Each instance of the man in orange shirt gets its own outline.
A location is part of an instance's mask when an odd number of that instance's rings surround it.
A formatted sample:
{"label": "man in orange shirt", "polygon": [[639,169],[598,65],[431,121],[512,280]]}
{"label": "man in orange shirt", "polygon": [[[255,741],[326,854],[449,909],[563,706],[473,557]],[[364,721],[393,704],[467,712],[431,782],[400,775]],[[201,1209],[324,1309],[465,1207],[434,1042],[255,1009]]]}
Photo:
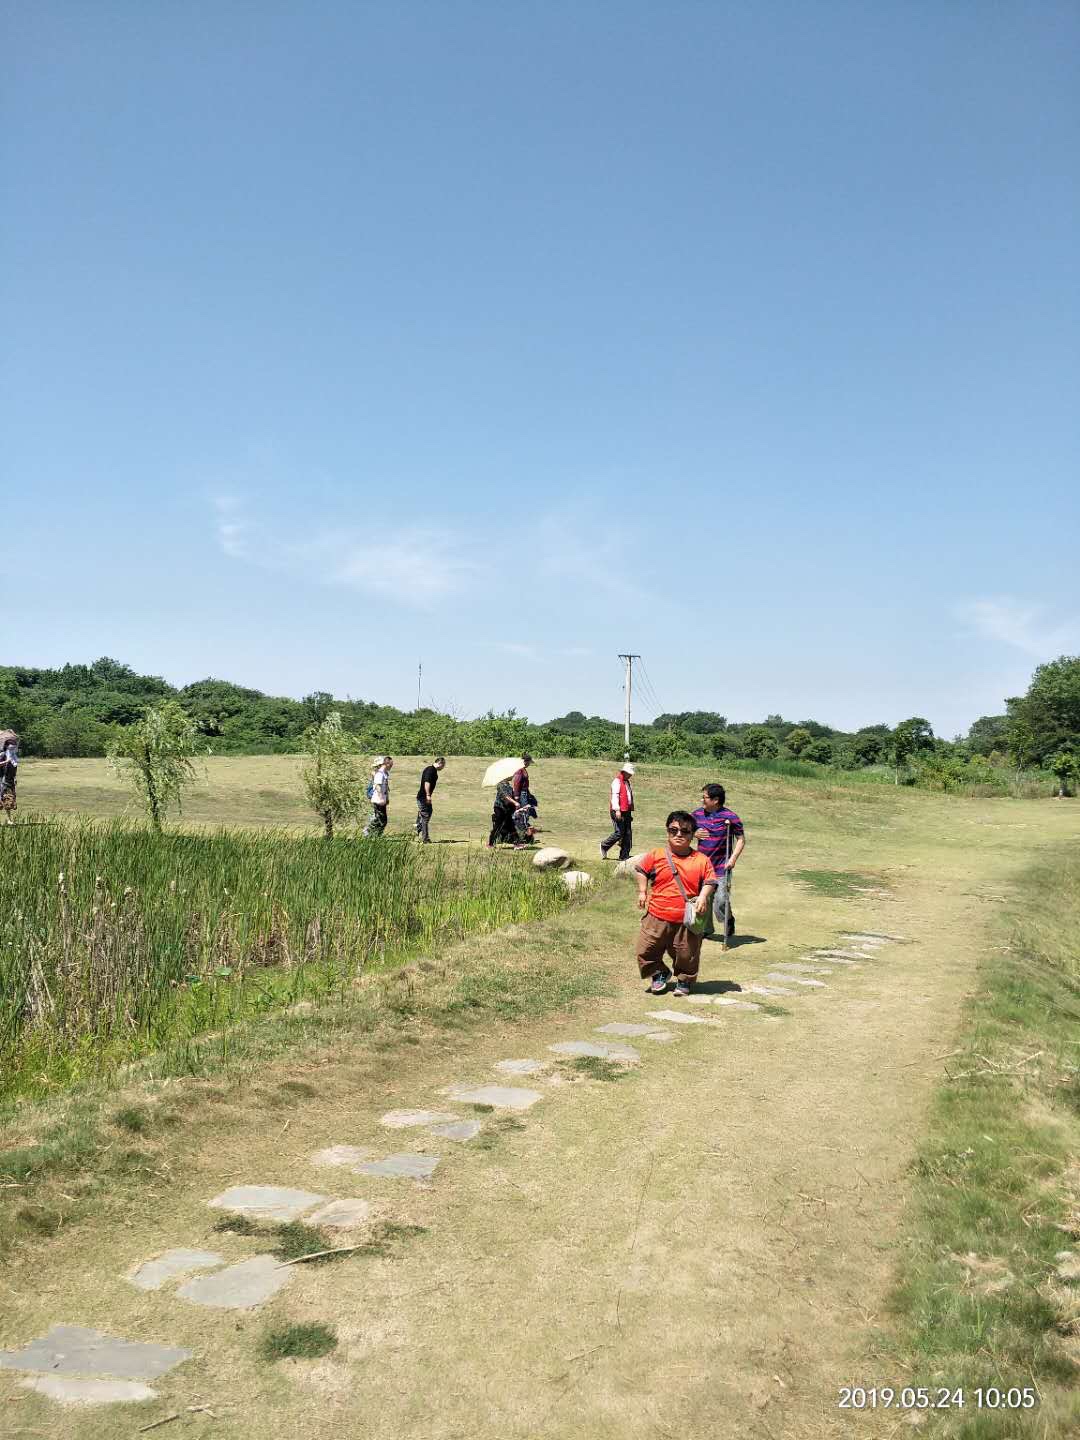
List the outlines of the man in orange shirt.
{"label": "man in orange shirt", "polygon": [[702,938],[686,925],[686,904],[692,901],[695,917],[706,914],[719,881],[710,859],[691,847],[697,824],[688,812],[677,810],[667,816],[668,847],[649,851],[635,867],[638,881],[638,908],[644,911],[637,946],[637,960],[642,978],[651,978],[650,993],[664,994],[673,976],[664,959],[670,955],[674,963],[676,996],[688,996],[698,972]]}

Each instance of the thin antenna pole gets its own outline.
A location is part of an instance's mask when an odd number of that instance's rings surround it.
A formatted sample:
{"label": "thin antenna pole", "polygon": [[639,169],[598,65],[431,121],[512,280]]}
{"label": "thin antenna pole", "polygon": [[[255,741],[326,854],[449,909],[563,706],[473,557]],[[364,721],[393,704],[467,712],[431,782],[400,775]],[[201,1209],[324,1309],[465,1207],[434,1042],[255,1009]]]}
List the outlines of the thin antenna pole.
{"label": "thin antenna pole", "polygon": [[624,724],[624,759],[628,761],[630,757],[630,735],[632,684],[632,668],[634,660],[640,660],[641,656],[637,654],[620,654],[618,658],[622,659],[626,665]]}
{"label": "thin antenna pole", "polygon": [[416,708],[418,711],[421,707],[421,689],[422,667],[422,661],[418,665],[418,677],[417,700]]}

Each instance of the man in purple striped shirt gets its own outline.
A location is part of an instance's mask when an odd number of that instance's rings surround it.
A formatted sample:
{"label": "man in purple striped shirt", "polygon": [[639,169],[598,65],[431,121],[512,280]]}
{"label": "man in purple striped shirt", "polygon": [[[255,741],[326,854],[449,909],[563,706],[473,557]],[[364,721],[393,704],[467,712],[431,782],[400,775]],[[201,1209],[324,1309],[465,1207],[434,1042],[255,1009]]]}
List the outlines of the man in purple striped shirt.
{"label": "man in purple striped shirt", "polygon": [[[699,851],[712,860],[719,882],[713,897],[713,932],[707,939],[722,940],[733,935],[735,930],[734,915],[730,905],[730,894],[733,868],[745,846],[744,827],[738,815],[726,807],[726,797],[723,785],[712,783],[703,787],[701,807],[693,812]],[[724,936],[725,903],[727,910],[727,932]]]}

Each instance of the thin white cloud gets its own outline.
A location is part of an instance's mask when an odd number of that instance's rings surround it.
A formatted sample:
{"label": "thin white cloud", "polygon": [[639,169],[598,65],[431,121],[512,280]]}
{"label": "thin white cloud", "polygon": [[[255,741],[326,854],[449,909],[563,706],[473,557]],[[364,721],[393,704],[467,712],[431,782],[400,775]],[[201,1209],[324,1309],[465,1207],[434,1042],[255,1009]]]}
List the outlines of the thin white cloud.
{"label": "thin white cloud", "polygon": [[468,588],[482,571],[471,542],[452,534],[415,527],[391,533],[374,524],[362,534],[350,529],[320,530],[307,539],[283,539],[269,522],[251,519],[242,500],[231,494],[214,498],[217,542],[224,555],[269,569],[290,571],[315,583],[336,585],[393,599],[396,603],[426,610]]}
{"label": "thin white cloud", "polygon": [[1080,619],[1076,618],[1056,623],[1050,621],[1045,605],[1021,601],[1013,597],[1002,596],[968,601],[956,606],[956,617],[984,637],[1012,646],[1037,659],[1044,660],[1080,649]]}
{"label": "thin white cloud", "polygon": [[635,578],[644,548],[637,532],[624,522],[599,512],[591,505],[570,506],[541,520],[535,528],[536,567],[540,573],[557,580],[569,582],[583,591],[587,602],[598,605],[638,603],[646,599],[646,593]]}

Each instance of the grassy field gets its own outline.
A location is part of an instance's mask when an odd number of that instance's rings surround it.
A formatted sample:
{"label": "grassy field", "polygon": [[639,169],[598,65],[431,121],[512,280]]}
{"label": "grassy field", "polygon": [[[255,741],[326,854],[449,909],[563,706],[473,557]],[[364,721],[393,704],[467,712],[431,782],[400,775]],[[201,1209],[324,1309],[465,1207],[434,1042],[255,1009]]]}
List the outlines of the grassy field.
{"label": "grassy field", "polygon": [[[869,783],[830,772],[802,775],[736,772],[726,775],[721,764],[711,764],[698,769],[686,766],[641,766],[635,779],[636,806],[635,831],[643,843],[656,843],[669,808],[699,805],[701,785],[713,781],[728,782],[732,801],[754,826],[784,824],[801,804],[827,802],[829,824],[844,823],[855,816],[925,814],[927,805],[950,803],[899,787]],[[297,756],[211,757],[200,764],[203,779],[189,794],[177,823],[186,828],[224,825],[321,833],[321,822],[305,807]],[[607,788],[614,768],[609,762],[553,759],[534,762],[530,772],[544,830],[544,842],[571,846],[583,861],[595,855],[595,842],[610,830]],[[20,770],[20,819],[62,814],[138,818],[133,802],[103,760],[25,760]],[[484,842],[490,826],[492,791],[481,787],[482,774],[492,757],[450,757],[437,787],[432,839],[459,844]],[[389,833],[413,833],[419,773],[429,757],[394,757]],[[793,831],[813,829],[795,821]]]}
{"label": "grassy field", "polygon": [[[211,1233],[205,1198],[238,1180],[325,1185],[307,1157],[336,1141],[386,1146],[380,1111],[427,1102],[506,1056],[545,1055],[547,1044],[645,1013],[631,958],[636,917],[632,886],[612,881],[556,916],[421,948],[416,964],[371,974],[351,996],[332,995],[307,1013],[244,1018],[177,1077],[139,1066],[108,1088],[18,1104],[0,1115],[0,1205],[8,1230],[3,1342],[21,1342],[59,1318],[190,1346],[200,1358],[168,1386],[147,1422],[204,1401],[225,1409],[236,1440],[272,1433],[404,1435],[636,1440],[649,1435],[883,1440],[908,1428],[898,1414],[839,1414],[839,1384],[974,1385],[988,1378],[1038,1389],[1033,1413],[943,1415],[927,1421],[966,1436],[1066,1440],[1076,1432],[1075,1284],[1057,1276],[1058,1252],[1080,1247],[1076,1125],[1076,870],[1063,860],[1080,840],[1080,806],[1046,800],[964,799],[836,780],[644,766],[638,777],[637,849],[660,842],[666,810],[696,802],[701,781],[724,780],[749,832],[733,895],[742,943],[726,954],[707,946],[705,985],[736,987],[852,927],[907,935],[890,958],[828,977],[828,988],[678,1039],[614,1084],[606,1066],[558,1066],[537,1110],[446,1156],[433,1186],[375,1189],[371,1254],[304,1271],[256,1323],[234,1328],[178,1302],[134,1298],[117,1276],[167,1243],[206,1244],[240,1260],[267,1239]],[[315,836],[287,758],[216,760],[184,826],[288,827]],[[610,766],[545,760],[532,773],[548,838],[598,876]],[[436,796],[435,851],[462,865],[487,833],[488,794],[477,787],[485,760],[450,760]],[[96,761],[28,765],[19,813],[101,813],[101,794],[120,799]],[[63,1440],[112,1440],[116,1415],[59,1413],[37,1396],[19,1404],[23,1424]],[[409,830],[419,761],[398,762],[391,829]],[[512,869],[523,857],[501,851],[491,863]]]}

